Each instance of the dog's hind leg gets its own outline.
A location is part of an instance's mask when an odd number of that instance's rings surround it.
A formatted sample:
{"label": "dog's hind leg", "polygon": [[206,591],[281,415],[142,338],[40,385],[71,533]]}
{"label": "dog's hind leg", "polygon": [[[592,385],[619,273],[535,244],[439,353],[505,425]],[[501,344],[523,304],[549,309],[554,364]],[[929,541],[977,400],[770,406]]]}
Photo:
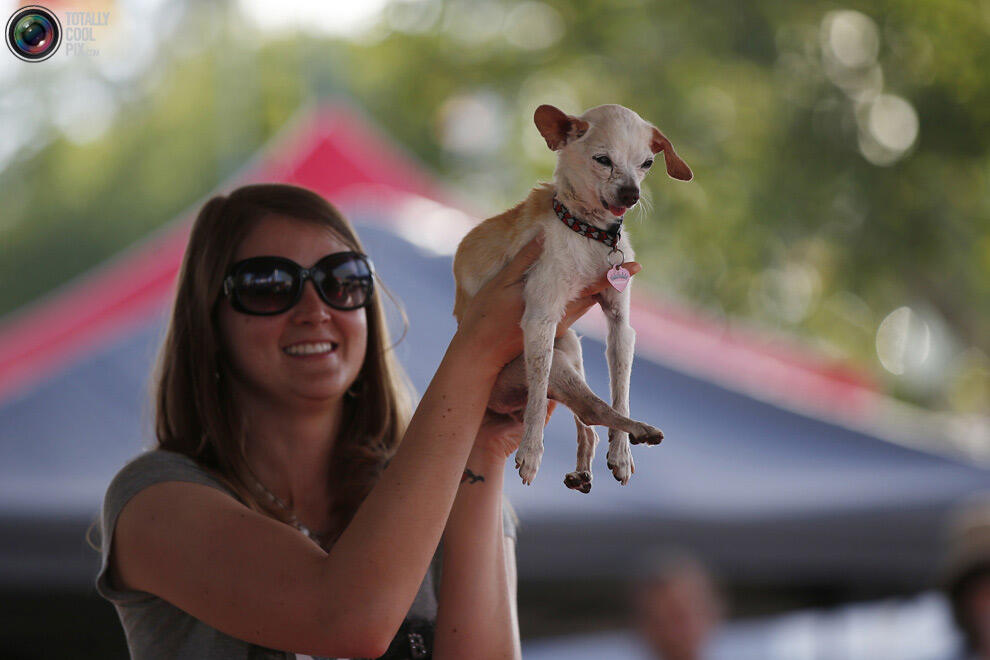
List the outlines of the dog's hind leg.
{"label": "dog's hind leg", "polygon": [[[572,331],[557,340],[551,369],[548,396],[568,407],[583,424],[588,426],[601,425],[609,427],[611,432],[617,430],[632,436],[636,441],[657,444],[663,436],[660,430],[629,418],[620,414],[594,393],[585,382],[583,375],[583,367],[579,370],[574,358],[579,354],[575,349],[578,337],[567,338]],[[630,471],[634,468],[630,454],[628,464]],[[579,446],[579,460],[582,455]],[[589,461],[593,454],[589,453]]]}
{"label": "dog's hind leg", "polygon": [[[564,482],[567,487],[585,493],[590,493],[592,482],[592,462],[599,439],[595,430],[581,421],[580,417],[575,413],[574,417],[577,433],[577,453],[576,470],[565,475]],[[562,351],[571,362],[581,379],[585,379],[583,363],[583,357],[579,338],[572,329],[556,340],[554,362],[564,356],[558,356],[557,351]]]}
{"label": "dog's hind leg", "polygon": [[592,469],[591,464],[599,439],[594,429],[584,424],[577,415],[574,415],[577,432],[577,459],[576,470],[565,475],[564,482],[568,488],[585,493],[590,493],[592,482]]}

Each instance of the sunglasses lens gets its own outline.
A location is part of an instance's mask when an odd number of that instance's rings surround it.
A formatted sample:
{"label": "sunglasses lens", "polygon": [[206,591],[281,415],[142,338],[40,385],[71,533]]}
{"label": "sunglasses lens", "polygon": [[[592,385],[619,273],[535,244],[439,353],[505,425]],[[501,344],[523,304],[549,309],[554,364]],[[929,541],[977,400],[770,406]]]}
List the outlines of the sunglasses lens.
{"label": "sunglasses lens", "polygon": [[248,314],[269,315],[279,314],[290,309],[298,302],[305,279],[312,279],[325,303],[336,309],[351,310],[362,307],[369,302],[374,287],[372,267],[363,255],[352,252],[330,254],[307,272],[303,271],[293,261],[279,257],[257,257],[238,263],[224,285],[227,295],[231,296],[235,308]]}
{"label": "sunglasses lens", "polygon": [[314,276],[326,300],[330,305],[339,309],[355,309],[366,304],[371,294],[373,286],[373,277],[368,263],[358,255],[350,255],[345,260],[330,262],[322,265]]}
{"label": "sunglasses lens", "polygon": [[236,275],[234,284],[240,304],[249,311],[264,314],[276,313],[288,309],[293,303],[295,298],[296,278],[292,273],[275,265],[258,265],[245,269]]}

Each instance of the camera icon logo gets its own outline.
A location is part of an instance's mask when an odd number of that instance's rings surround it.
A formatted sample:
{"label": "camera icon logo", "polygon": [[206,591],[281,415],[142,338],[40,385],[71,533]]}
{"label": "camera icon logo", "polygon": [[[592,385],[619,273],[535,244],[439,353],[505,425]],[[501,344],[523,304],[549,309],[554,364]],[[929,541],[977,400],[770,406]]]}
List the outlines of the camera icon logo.
{"label": "camera icon logo", "polygon": [[62,30],[61,25],[54,13],[48,9],[39,5],[33,5],[20,8],[13,13],[7,23],[5,33],[7,46],[16,57],[26,62],[38,62],[46,60],[58,50],[62,40]]}

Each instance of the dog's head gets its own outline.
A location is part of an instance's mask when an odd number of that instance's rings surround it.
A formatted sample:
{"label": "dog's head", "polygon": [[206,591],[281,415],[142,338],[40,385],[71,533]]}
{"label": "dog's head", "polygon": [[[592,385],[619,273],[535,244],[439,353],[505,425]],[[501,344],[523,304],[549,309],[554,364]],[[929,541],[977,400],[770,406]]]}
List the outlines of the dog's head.
{"label": "dog's head", "polygon": [[571,116],[550,105],[541,105],[535,110],[534,121],[550,149],[558,152],[558,162],[554,177],[562,197],[585,221],[612,224],[640,199],[640,183],[653,164],[655,155],[662,151],[668,175],[676,179],[687,181],[693,178],[692,170],[675,152],[670,142],[656,127],[642,119],[637,113],[619,105],[602,105],[589,110],[579,117]]}

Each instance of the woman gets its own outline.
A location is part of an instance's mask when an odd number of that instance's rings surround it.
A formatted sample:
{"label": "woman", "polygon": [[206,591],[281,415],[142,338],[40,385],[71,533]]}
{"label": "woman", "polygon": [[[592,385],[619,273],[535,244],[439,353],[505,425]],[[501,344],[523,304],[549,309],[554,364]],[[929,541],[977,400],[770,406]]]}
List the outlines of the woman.
{"label": "woman", "polygon": [[[182,265],[171,322],[159,359],[156,426],[158,448],[125,465],[107,489],[102,518],[103,560],[96,588],[117,607],[133,658],[216,658],[359,657],[511,658],[519,656],[512,522],[503,523],[502,480],[505,460],[518,445],[519,425],[483,416],[490,390],[501,368],[521,352],[521,278],[541,250],[535,240],[479,292],[457,330],[434,377],[410,420],[407,381],[390,350],[382,305],[364,249],[349,224],[320,195],[291,185],[250,185],[207,201],[196,219]],[[570,307],[561,332],[593,303],[589,292]],[[442,536],[442,563],[434,557]]]}

